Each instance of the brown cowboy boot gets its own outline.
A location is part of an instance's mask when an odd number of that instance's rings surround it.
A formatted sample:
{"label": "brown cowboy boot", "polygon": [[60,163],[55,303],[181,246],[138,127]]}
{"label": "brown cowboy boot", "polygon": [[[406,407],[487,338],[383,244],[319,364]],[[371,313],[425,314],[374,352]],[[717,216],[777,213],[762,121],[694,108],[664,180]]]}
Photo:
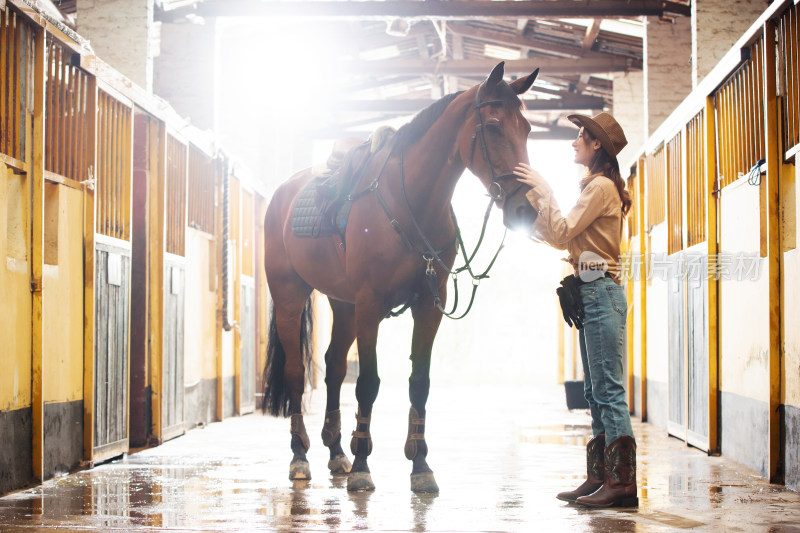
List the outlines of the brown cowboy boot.
{"label": "brown cowboy boot", "polygon": [[592,495],[580,497],[575,502],[585,506],[598,508],[611,507],[638,507],[636,476],[636,443],[632,436],[623,435],[605,447],[605,473],[603,486]]}
{"label": "brown cowboy boot", "polygon": [[589,495],[593,493],[603,485],[605,434],[601,434],[588,441],[586,448],[587,470],[587,479],[577,488],[572,491],[562,492],[555,497],[560,500],[570,502],[575,502],[578,497]]}

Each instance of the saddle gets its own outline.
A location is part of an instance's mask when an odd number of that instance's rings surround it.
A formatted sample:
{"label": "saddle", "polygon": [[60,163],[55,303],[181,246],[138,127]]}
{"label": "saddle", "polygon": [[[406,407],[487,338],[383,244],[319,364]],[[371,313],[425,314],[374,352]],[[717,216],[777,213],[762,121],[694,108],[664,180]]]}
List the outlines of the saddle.
{"label": "saddle", "polygon": [[395,130],[389,127],[381,127],[367,140],[348,138],[340,139],[334,145],[333,150],[327,161],[327,170],[310,181],[301,192],[296,202],[292,218],[292,229],[295,236],[316,238],[334,235],[338,235],[343,249],[346,223],[352,203],[349,197],[359,182],[364,170],[373,154],[380,150],[393,135]]}
{"label": "saddle", "polygon": [[334,221],[339,208],[347,199],[359,182],[367,162],[371,159],[372,155],[378,152],[395,133],[394,129],[390,127],[381,127],[372,134],[369,139],[356,145],[352,146],[353,138],[342,139],[334,144],[334,149],[327,163],[331,171],[328,178],[317,187],[317,199],[319,208],[324,220]]}

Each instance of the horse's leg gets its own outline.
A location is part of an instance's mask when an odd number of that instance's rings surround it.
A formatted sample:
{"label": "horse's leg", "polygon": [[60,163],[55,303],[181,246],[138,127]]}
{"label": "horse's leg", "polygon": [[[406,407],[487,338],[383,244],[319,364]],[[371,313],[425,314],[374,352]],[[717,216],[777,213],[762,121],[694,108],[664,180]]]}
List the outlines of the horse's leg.
{"label": "horse's leg", "polygon": [[325,355],[327,399],[325,421],[322,431],[322,439],[325,446],[329,447],[330,455],[328,466],[332,474],[346,474],[350,472],[352,465],[341,447],[341,424],[340,397],[341,387],[347,371],[347,354],[355,338],[354,305],[329,298],[331,308],[333,312],[333,323],[331,341]]}
{"label": "horse's leg", "polygon": [[285,299],[274,294],[277,333],[286,355],[284,371],[284,375],[289,403],[288,410],[290,418],[291,448],[294,454],[290,466],[290,479],[295,480],[311,479],[309,464],[306,457],[306,453],[310,446],[310,441],[305,428],[302,413],[302,398],[305,386],[305,371],[303,359],[303,339],[301,338],[302,324],[305,319],[304,314],[311,311],[305,307],[311,290],[307,285],[292,291],[285,285],[280,292],[291,296]]}
{"label": "horse's leg", "polygon": [[290,479],[310,479],[310,471],[306,455],[310,442],[304,425],[302,411],[302,398],[305,386],[305,364],[309,366],[308,371],[312,373],[309,331],[303,327],[313,317],[308,300],[313,288],[299,276],[290,262],[283,233],[284,223],[294,193],[292,187],[281,186],[275,193],[267,209],[264,220],[264,267],[274,305],[274,328],[270,327],[270,361],[266,369],[265,406],[269,404],[272,415],[290,415],[291,448],[294,454],[290,467]]}
{"label": "horse's leg", "polygon": [[373,404],[377,396],[380,384],[377,368],[376,348],[378,328],[383,315],[382,305],[378,299],[358,299],[355,311],[359,361],[359,375],[356,386],[356,397],[358,402],[357,423],[350,445],[354,458],[352,469],[348,479],[348,491],[369,491],[375,489],[367,462],[367,458],[371,453],[373,445],[370,432],[370,423]]}
{"label": "horse's leg", "polygon": [[[409,380],[409,396],[411,404],[409,414],[408,435],[404,450],[407,458],[412,461],[411,488],[413,492],[432,493],[440,491],[432,471],[426,461],[428,449],[424,439],[426,407],[430,386],[430,369],[432,346],[443,315],[433,304],[432,299],[426,295],[412,309],[414,323],[412,339],[412,371]],[[442,305],[444,305],[444,295],[442,295]]]}

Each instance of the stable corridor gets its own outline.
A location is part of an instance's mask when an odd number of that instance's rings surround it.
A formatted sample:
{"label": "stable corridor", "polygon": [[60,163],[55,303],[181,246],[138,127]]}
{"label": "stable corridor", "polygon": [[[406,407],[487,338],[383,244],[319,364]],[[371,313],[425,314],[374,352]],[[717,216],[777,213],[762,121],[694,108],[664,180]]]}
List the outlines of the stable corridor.
{"label": "stable corridor", "polygon": [[[369,462],[376,488],[374,493],[347,493],[345,477],[332,477],[327,470],[327,450],[319,440],[325,401],[324,389],[315,390],[308,398],[307,426],[312,442],[309,458],[313,479],[308,482],[289,482],[289,421],[256,414],[232,418],[194,430],[167,443],[0,498],[0,530],[4,532],[57,531],[396,531],[467,532],[580,531],[603,532],[696,531],[743,531],[800,532],[800,496],[780,485],[771,485],[753,471],[722,457],[710,457],[652,425],[633,422],[639,448],[639,510],[586,510],[557,501],[553,495],[580,482],[590,419],[585,411],[567,411],[562,387],[497,387],[432,384],[426,433],[430,449],[429,460],[441,490],[440,495],[416,495],[409,490],[410,464],[403,455],[407,416],[407,391],[402,385],[384,384],[375,406],[372,428],[375,448]],[[342,392],[343,432],[347,446],[355,412],[354,385],[346,384]]]}

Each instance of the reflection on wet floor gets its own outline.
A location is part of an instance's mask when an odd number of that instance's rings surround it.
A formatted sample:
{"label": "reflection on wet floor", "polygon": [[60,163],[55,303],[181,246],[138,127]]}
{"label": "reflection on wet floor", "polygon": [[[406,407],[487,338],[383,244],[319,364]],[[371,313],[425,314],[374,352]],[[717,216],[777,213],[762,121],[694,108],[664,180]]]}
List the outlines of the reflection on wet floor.
{"label": "reflection on wet floor", "polygon": [[[659,531],[745,531],[800,532],[800,495],[771,484],[745,467],[718,457],[710,457],[646,423],[633,426],[639,443],[639,491],[641,507],[635,510],[589,510],[559,502],[553,495],[582,481],[585,470],[584,448],[589,436],[589,418],[584,411],[566,411],[560,390],[524,389],[500,411],[477,403],[471,388],[439,386],[432,389],[426,431],[430,452],[428,457],[442,492],[437,495],[416,495],[409,490],[410,463],[403,456],[407,416],[406,389],[384,385],[373,415],[374,450],[369,462],[376,488],[375,493],[347,493],[345,476],[331,476],[327,471],[327,449],[320,443],[324,394],[314,393],[305,422],[313,441],[309,456],[313,479],[301,482],[288,481],[289,449],[288,421],[255,414],[231,419],[196,430],[163,445],[0,498],[0,531],[115,531],[144,530],[197,531],[542,531],[640,532]],[[343,413],[355,413],[351,385],[343,393]],[[353,427],[352,414],[343,416],[343,434],[347,436]]]}

